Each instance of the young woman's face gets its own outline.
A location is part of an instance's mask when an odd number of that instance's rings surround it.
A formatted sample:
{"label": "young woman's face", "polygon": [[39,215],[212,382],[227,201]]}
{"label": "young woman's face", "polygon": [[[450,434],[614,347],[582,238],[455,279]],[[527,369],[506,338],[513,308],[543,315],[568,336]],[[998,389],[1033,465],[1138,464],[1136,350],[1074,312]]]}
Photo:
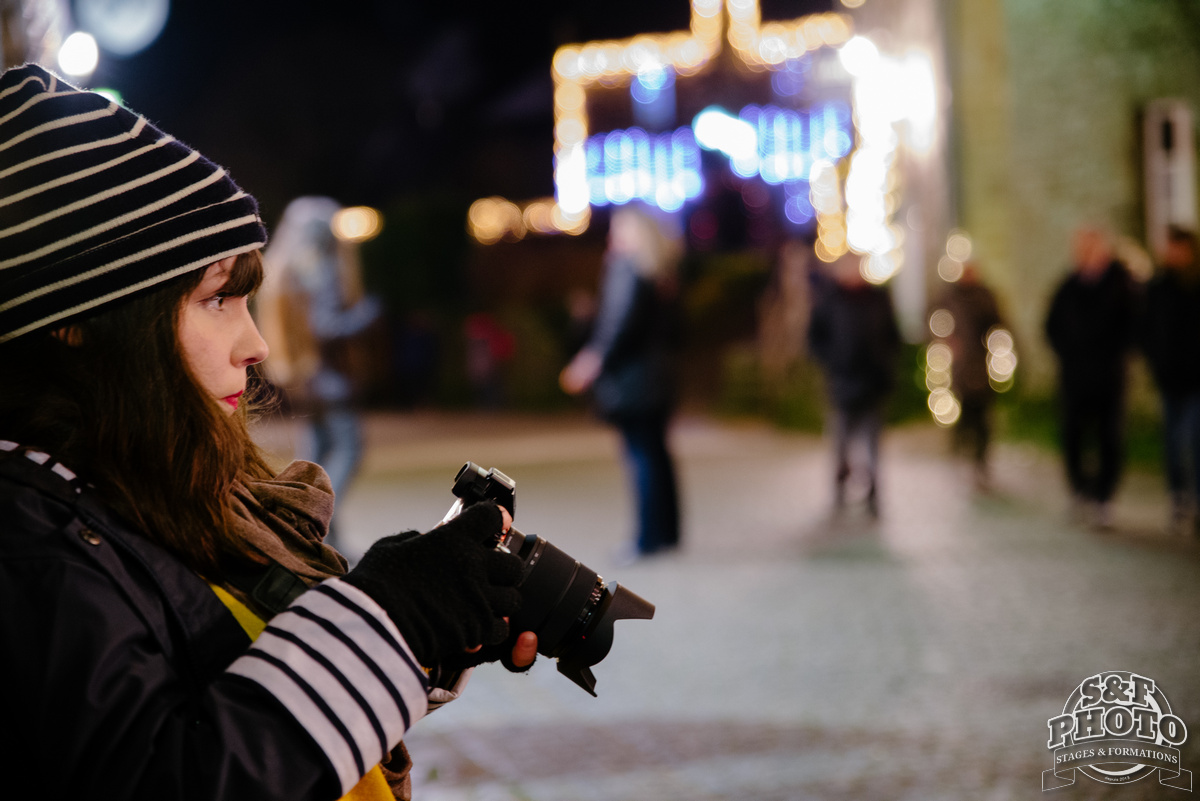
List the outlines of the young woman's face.
{"label": "young woman's face", "polygon": [[231,297],[223,294],[223,289],[236,260],[236,256],[227,258],[208,267],[200,284],[185,300],[179,319],[179,340],[189,367],[198,382],[230,415],[235,411],[246,384],[248,367],[267,358],[268,349],[249,312],[247,297]]}

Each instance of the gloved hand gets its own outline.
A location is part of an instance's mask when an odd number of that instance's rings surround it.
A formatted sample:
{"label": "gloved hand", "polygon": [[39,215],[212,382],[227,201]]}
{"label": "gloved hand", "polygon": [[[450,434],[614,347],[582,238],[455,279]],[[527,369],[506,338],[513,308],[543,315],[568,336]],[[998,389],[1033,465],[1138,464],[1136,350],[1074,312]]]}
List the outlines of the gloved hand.
{"label": "gloved hand", "polygon": [[[521,573],[521,562],[516,556],[494,549],[493,544],[503,525],[501,512],[495,504],[484,502],[471,505],[456,518],[422,535],[410,531],[378,540],[343,579],[369,595],[384,609],[406,640],[418,661],[428,669],[450,664],[462,668],[501,658],[494,646],[506,642],[509,631],[504,617],[514,615],[520,606],[520,594],[515,587]],[[482,644],[484,648],[473,655],[466,650]]]}

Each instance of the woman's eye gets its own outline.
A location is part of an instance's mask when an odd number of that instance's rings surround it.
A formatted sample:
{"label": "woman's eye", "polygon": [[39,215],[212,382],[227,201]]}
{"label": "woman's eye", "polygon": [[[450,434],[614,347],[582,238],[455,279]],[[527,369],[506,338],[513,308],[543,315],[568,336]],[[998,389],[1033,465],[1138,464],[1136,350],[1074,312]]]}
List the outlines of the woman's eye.
{"label": "woman's eye", "polygon": [[211,297],[204,302],[207,307],[214,310],[222,310],[226,300],[229,296],[225,294],[218,294]]}

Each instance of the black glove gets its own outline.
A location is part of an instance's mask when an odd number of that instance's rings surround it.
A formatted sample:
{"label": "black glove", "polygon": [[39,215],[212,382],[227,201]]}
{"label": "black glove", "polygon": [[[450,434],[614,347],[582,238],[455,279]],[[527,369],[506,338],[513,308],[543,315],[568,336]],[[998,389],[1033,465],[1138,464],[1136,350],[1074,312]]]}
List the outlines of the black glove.
{"label": "black glove", "polygon": [[[515,614],[520,605],[520,595],[515,586],[521,574],[521,562],[516,556],[493,549],[503,524],[501,512],[494,503],[486,502],[471,505],[457,517],[423,535],[407,532],[384,538],[372,545],[355,568],[344,576],[344,580],[369,595],[385,610],[402,634],[419,662],[428,669],[450,664],[464,668],[500,658],[493,647],[508,640],[508,624],[501,618]],[[466,654],[466,649],[483,644],[484,650],[475,654]]]}

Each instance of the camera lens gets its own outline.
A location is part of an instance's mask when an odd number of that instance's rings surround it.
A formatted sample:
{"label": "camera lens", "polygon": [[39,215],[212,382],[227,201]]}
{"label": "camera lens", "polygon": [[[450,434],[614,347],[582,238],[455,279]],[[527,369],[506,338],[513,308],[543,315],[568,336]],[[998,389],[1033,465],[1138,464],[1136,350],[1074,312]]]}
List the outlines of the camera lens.
{"label": "camera lens", "polygon": [[[590,668],[608,655],[613,641],[613,624],[619,619],[651,619],[656,611],[654,605],[629,590],[614,583],[611,588],[597,573],[542,538],[523,534],[512,527],[505,540],[505,547],[522,561],[523,571],[517,586],[522,597],[521,608],[509,623],[513,632],[533,631],[538,637],[538,653],[556,659],[559,671],[595,697],[595,680]],[[515,482],[498,471],[484,471],[469,461],[456,477],[453,493],[466,504],[490,499],[513,512],[515,505]]]}
{"label": "camera lens", "polygon": [[538,653],[558,660],[558,670],[594,696],[595,679],[589,668],[603,659],[611,648],[613,637],[612,624],[619,619],[651,619],[655,610],[654,605],[622,587],[612,590],[597,573],[542,538],[510,530],[507,548],[521,559],[524,568],[518,585],[523,604],[510,623],[512,632],[532,631],[538,634]]}

